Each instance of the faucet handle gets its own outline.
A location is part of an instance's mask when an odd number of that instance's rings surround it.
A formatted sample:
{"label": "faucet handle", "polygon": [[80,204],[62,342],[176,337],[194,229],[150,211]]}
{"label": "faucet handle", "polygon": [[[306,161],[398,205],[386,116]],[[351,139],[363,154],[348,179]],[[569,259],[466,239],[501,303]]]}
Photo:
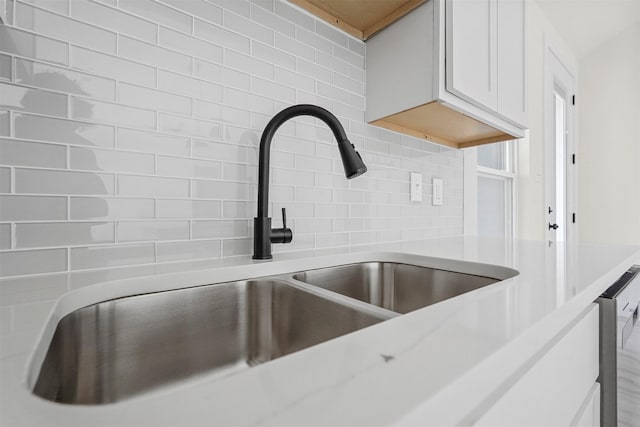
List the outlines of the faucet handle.
{"label": "faucet handle", "polygon": [[282,210],[282,214],[283,228],[287,229],[286,218],[286,208],[283,207]]}
{"label": "faucet handle", "polygon": [[271,229],[271,243],[291,243],[293,234],[291,229],[287,228],[286,219],[286,208],[282,208],[283,227],[279,228]]}

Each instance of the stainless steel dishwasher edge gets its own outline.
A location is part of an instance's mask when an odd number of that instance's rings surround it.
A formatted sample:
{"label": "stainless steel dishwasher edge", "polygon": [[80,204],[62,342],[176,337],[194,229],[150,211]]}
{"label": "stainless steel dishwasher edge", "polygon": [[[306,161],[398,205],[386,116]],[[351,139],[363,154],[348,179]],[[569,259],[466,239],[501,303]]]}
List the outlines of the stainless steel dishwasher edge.
{"label": "stainless steel dishwasher edge", "polygon": [[600,407],[601,427],[616,427],[618,423],[618,378],[625,374],[618,371],[618,352],[624,348],[634,326],[640,326],[637,324],[640,298],[640,265],[634,265],[625,273],[596,300],[600,307],[600,341],[599,345],[600,369],[598,381],[601,387]]}

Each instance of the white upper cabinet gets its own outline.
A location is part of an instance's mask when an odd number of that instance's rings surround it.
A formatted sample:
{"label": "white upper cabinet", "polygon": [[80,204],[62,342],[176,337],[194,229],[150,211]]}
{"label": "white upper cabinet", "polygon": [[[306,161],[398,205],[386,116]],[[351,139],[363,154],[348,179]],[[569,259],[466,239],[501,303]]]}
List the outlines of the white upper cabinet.
{"label": "white upper cabinet", "polygon": [[367,120],[372,124],[459,148],[523,137],[526,124],[524,0],[429,0],[367,40],[366,70],[367,74]]}

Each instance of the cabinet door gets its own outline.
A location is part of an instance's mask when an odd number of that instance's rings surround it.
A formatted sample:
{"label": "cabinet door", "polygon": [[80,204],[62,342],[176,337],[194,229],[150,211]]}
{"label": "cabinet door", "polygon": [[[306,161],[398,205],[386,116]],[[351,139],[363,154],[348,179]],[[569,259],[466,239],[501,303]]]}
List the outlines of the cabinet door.
{"label": "cabinet door", "polygon": [[497,4],[497,77],[498,96],[497,110],[500,115],[520,125],[526,126],[527,122],[526,100],[525,55],[525,29],[524,0],[499,0]]}
{"label": "cabinet door", "polygon": [[497,0],[446,0],[445,14],[446,18],[446,87],[448,91],[474,104],[491,111],[497,111]]}

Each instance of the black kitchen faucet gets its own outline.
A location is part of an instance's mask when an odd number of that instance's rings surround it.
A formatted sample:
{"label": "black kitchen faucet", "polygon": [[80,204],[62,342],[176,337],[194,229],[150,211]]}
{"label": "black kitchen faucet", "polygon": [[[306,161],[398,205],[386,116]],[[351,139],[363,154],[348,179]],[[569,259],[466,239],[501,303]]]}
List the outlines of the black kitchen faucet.
{"label": "black kitchen faucet", "polygon": [[367,168],[358,152],[348,139],[343,127],[335,116],[325,109],[315,105],[301,104],[286,108],[274,116],[269,122],[262,133],[259,150],[258,193],[258,199],[257,216],[254,220],[254,250],[253,259],[264,260],[272,258],[271,243],[291,243],[293,236],[292,230],[286,227],[286,210],[282,209],[283,221],[283,227],[271,229],[271,219],[268,215],[270,145],[276,131],[283,123],[292,118],[303,115],[313,116],[325,122],[332,131],[337,142],[347,180],[366,173]]}

